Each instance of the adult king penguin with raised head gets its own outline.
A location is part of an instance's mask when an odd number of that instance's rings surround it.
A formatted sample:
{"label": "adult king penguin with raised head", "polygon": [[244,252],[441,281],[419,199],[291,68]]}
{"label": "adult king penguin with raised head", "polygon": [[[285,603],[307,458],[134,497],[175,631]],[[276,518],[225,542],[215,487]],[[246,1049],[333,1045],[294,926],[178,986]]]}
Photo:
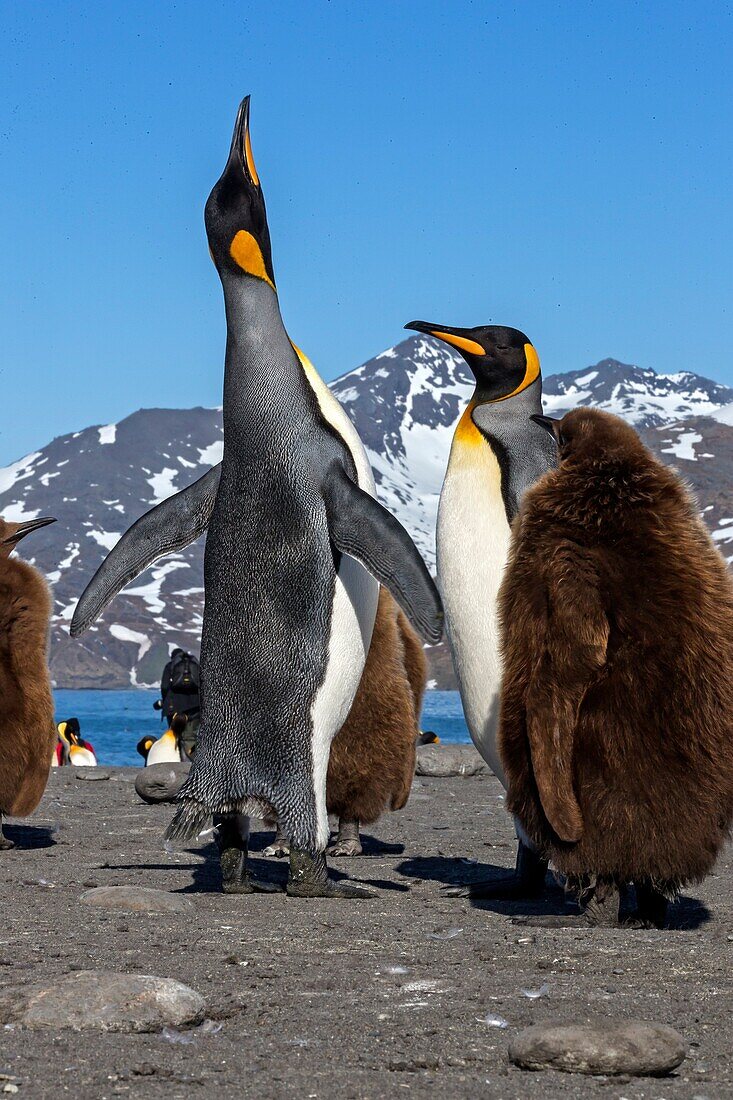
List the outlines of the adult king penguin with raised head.
{"label": "adult king penguin with raised head", "polygon": [[324,850],[329,838],[325,791],[330,743],[347,716],[359,684],[373,629],[380,581],[389,589],[423,637],[434,642],[442,633],[441,599],[415,546],[401,524],[375,501],[373,477],[363,446],[346,414],[308,361],[290,342],[280,316],[263,194],[253,159],[249,130],[249,99],[240,105],[227,165],[206,202],[205,221],[211,254],[223,285],[227,327],[223,409],[224,451],[221,468],[206,475],[179,505],[183,524],[161,552],[155,521],[175,527],[176,497],[162,512],[144,517],[136,536],[94,579],[83,596],[72,631],[79,634],[114,593],[123,575],[133,575],[141,563],[188,541],[210,511],[205,558],[205,606],[201,654],[201,723],[197,752],[168,836],[185,840],[197,834],[212,815],[222,817],[218,831],[225,891],[246,893],[263,887],[248,876],[246,815],[276,816],[291,840],[288,893],[295,896],[364,897],[368,892],[328,879]]}
{"label": "adult king penguin with raised head", "polygon": [[[555,442],[531,418],[542,413],[542,384],[539,357],[528,337],[516,329],[500,326],[457,328],[415,320],[405,328],[425,333],[459,350],[475,377],[475,391],[456,428],[439,503],[436,538],[438,579],[445,610],[446,629],[467,723],[474,744],[501,782],[506,785],[497,747],[498,712],[502,677],[497,602],[510,544],[510,530],[524,492],[557,461]],[[510,878],[475,883],[450,892],[484,898],[532,897],[543,893],[547,863],[518,827],[519,844],[516,871]]]}

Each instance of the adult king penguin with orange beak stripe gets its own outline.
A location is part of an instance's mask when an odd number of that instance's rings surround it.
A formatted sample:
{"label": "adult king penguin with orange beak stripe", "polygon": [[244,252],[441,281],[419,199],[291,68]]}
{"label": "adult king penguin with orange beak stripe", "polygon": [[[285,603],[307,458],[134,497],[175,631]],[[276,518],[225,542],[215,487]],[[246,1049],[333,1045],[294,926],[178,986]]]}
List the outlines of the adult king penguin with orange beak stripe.
{"label": "adult king penguin with orange beak stripe", "polygon": [[388,587],[426,641],[436,641],[442,634],[442,608],[437,590],[407,531],[375,500],[372,471],[353,425],[307,359],[291,344],[280,316],[264,199],[253,158],[249,132],[249,98],[240,105],[227,165],[206,202],[205,221],[211,255],[223,285],[227,330],[223,403],[224,451],[221,466],[138,521],[99,570],[81,598],[71,629],[80,634],[141,564],[190,540],[192,531],[209,522],[204,564],[205,604],[201,651],[201,725],[193,767],[177,798],[180,804],[167,837],[189,840],[215,815],[224,889],[234,894],[273,889],[250,878],[247,867],[248,815],[277,818],[292,841],[287,893],[300,897],[368,898],[369,892],[328,878],[324,851],[329,838],[326,804],[326,778],[331,741],[346,719],[361,678],[375,620],[379,583]]}
{"label": "adult king penguin with orange beak stripe", "polygon": [[[555,442],[531,417],[542,412],[541,368],[536,350],[522,331],[498,325],[466,329],[415,321],[405,327],[430,335],[459,350],[477,380],[474,393],[456,428],[438,509],[437,546],[438,581],[445,607],[446,627],[468,727],[477,749],[504,785],[505,781],[497,747],[497,734],[502,670],[499,646],[498,595],[509,551],[511,525],[525,490],[558,461]],[[547,867],[518,828],[519,844],[516,871],[509,879],[487,881],[453,889],[450,893],[481,898],[531,897],[543,893]]]}

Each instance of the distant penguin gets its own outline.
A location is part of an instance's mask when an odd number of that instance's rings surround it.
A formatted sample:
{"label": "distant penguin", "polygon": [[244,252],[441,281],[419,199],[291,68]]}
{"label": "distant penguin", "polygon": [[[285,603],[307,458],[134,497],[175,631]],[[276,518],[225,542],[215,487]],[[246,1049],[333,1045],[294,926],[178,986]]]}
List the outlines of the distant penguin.
{"label": "distant penguin", "polygon": [[[456,428],[439,504],[436,536],[438,580],[445,608],[446,628],[468,728],[475,746],[503,784],[504,778],[496,743],[502,668],[499,646],[497,599],[509,549],[511,527],[524,492],[557,461],[555,443],[530,417],[542,411],[542,382],[538,354],[527,336],[515,329],[495,325],[466,329],[415,321],[405,327],[428,334],[459,350],[477,380],[474,393]],[[509,880],[479,882],[450,892],[484,898],[538,895],[544,890],[546,863],[534,854],[526,838],[520,838],[516,872]]]}
{"label": "distant penguin", "polygon": [[2,814],[23,817],[32,813],[40,801],[47,783],[56,736],[53,705],[47,655],[51,602],[46,582],[38,571],[26,563],[10,555],[21,539],[33,531],[55,521],[50,518],[40,518],[21,522],[11,522],[0,519],[0,696],[4,715],[0,727],[0,849],[12,848],[14,844],[2,834]]}
{"label": "distant penguin", "polygon": [[[427,662],[419,639],[387,590],[382,588],[369,652],[357,693],[346,721],[332,742],[327,774],[326,797],[328,814],[338,817],[338,833],[326,851],[333,856],[355,856],[361,854],[360,826],[373,824],[384,812],[400,810],[406,805],[414,776],[418,726],[427,676]],[[284,830],[278,825],[275,839],[263,854],[283,856],[289,853],[289,842]]]}
{"label": "distant penguin", "polygon": [[97,766],[97,759],[93,746],[81,736],[80,724],[77,718],[71,718],[58,724],[57,728],[58,740],[56,754],[57,764],[70,764],[76,766]]}
{"label": "distant penguin", "polygon": [[[223,285],[228,330],[223,403],[224,453],[220,474],[198,483],[205,501],[214,497],[205,556],[205,608],[201,655],[201,723],[197,753],[168,836],[184,840],[197,834],[213,813],[219,819],[218,834],[225,892],[245,892],[268,888],[250,878],[247,868],[247,827],[241,816],[276,814],[292,840],[288,893],[295,896],[364,897],[365,890],[328,880],[324,850],[329,838],[325,793],[330,743],[346,718],[358,686],[372,634],[380,581],[390,589],[427,641],[437,641],[442,631],[441,599],[417,550],[400,523],[375,501],[372,471],[353,425],[307,359],[289,341],[279,313],[264,200],[252,156],[248,125],[249,100],[240,106],[227,165],[206,203],[205,219],[211,254]],[[113,591],[116,579],[103,567],[82,598],[72,630],[78,634]],[[129,544],[133,566],[151,552],[151,527],[144,523]],[[181,501],[186,533],[198,523],[197,500]],[[130,563],[122,550],[110,572],[119,576]],[[175,516],[177,505],[168,503],[158,518]]]}
{"label": "distant penguin", "polygon": [[182,746],[181,739],[187,725],[186,715],[173,714],[169,729],[157,740],[149,736],[142,738],[137,747],[139,752],[144,756],[146,766],[162,763],[180,762],[188,758]]}
{"label": "distant penguin", "polygon": [[[545,856],[583,889],[586,907],[580,921],[591,924],[619,923],[619,887],[634,882],[638,909],[630,923],[645,927],[664,924],[667,898],[709,873],[733,823],[733,581],[680,477],[653,457],[630,426],[608,414],[583,407],[558,420],[535,418],[559,444],[560,464],[524,496],[500,600],[505,664],[499,746],[508,782],[508,806]],[[573,917],[532,919],[532,923],[565,924]]]}

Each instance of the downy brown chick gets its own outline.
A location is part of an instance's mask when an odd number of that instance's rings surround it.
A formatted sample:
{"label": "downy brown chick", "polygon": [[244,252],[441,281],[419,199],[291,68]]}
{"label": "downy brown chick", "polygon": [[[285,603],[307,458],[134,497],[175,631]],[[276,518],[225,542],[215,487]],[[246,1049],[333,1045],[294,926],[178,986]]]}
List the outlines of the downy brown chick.
{"label": "downy brown chick", "polygon": [[[11,522],[0,519],[0,697],[3,703],[3,720],[0,729],[0,815],[25,816],[31,813],[39,803],[45,789],[57,736],[47,657],[47,652],[51,601],[45,580],[35,568],[11,555],[20,540],[30,533],[54,521],[48,517],[21,522]],[[3,837],[0,817],[0,848],[13,847],[12,842]]]}
{"label": "downy brown chick", "polygon": [[[527,492],[521,506],[501,595],[504,671],[499,746],[508,781],[508,808],[557,869],[585,889],[585,923],[613,924],[619,921],[619,887],[633,882],[639,907],[631,923],[644,926],[664,924],[668,899],[709,873],[733,821],[733,581],[679,475],[653,458],[630,425],[599,410],[577,409],[558,421],[536,417],[558,442],[560,464]],[[538,918],[531,923],[566,923],[573,918]]]}

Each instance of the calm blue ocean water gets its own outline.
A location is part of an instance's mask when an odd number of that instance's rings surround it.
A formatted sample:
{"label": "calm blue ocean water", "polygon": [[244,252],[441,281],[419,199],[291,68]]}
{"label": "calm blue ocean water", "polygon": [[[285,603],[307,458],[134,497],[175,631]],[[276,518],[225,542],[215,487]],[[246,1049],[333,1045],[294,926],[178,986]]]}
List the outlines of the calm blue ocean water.
{"label": "calm blue ocean water", "polygon": [[[136,765],[142,762],[135,745],[146,732],[158,737],[165,727],[161,724],[159,712],[153,711],[153,703],[157,697],[157,692],[138,690],[114,691],[84,691],[56,690],[55,695],[57,722],[74,716],[79,719],[83,736],[93,744],[100,763],[110,765]],[[468,742],[470,738],[465,723],[458,692],[426,692],[421,728],[432,730],[445,742]]]}

